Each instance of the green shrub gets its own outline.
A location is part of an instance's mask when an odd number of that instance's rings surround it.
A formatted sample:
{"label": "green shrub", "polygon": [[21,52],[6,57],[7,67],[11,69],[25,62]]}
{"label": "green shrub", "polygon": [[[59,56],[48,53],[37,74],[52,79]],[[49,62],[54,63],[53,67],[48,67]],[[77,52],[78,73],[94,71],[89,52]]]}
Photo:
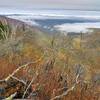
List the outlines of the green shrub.
{"label": "green shrub", "polygon": [[7,24],[9,23],[4,23],[0,21],[0,40],[5,40],[9,38],[11,34],[11,27]]}

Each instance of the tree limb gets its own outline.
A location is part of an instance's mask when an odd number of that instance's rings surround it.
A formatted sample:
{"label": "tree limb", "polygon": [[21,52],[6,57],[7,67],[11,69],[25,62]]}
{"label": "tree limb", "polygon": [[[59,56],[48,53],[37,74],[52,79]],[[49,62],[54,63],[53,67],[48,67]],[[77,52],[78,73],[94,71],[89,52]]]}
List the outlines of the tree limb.
{"label": "tree limb", "polygon": [[[76,77],[74,85],[66,91],[60,95],[56,96],[55,97],[50,99],[51,100],[53,100],[61,98],[64,96],[65,96],[71,91],[73,91],[76,86],[79,82],[78,79],[80,75],[78,74]],[[59,88],[59,90],[60,90],[60,89]]]}
{"label": "tree limb", "polygon": [[6,79],[5,77],[5,81],[7,81],[13,76],[20,70],[23,68],[27,67],[28,65],[37,63],[42,60],[43,56],[44,58],[45,52],[42,57],[41,57],[37,60],[33,62],[28,62],[28,63],[23,65],[19,67],[14,71],[12,72],[14,73],[10,74]]}
{"label": "tree limb", "polygon": [[33,77],[30,83],[27,87],[24,93],[22,98],[24,98],[28,90],[31,86],[35,79],[36,79],[38,75],[37,73],[36,77]]}

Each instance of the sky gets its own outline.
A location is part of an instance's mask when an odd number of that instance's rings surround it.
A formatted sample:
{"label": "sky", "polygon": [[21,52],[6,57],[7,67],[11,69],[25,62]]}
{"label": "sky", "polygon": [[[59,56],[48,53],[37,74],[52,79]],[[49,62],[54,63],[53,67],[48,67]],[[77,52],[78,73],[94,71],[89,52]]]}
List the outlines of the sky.
{"label": "sky", "polygon": [[81,9],[96,10],[100,10],[100,0],[0,0],[0,7],[5,7],[20,8],[39,8],[37,9],[44,8],[57,8],[55,9],[59,8],[64,9],[62,8],[67,9]]}

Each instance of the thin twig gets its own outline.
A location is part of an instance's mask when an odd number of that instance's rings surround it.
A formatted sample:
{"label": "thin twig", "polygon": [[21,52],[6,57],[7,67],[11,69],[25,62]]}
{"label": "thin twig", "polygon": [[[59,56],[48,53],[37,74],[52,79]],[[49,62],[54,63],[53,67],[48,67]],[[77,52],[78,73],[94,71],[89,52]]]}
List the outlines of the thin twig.
{"label": "thin twig", "polygon": [[13,76],[21,69],[28,66],[28,65],[32,63],[31,61],[30,63],[28,63],[24,65],[23,65],[18,68],[11,74],[4,80],[7,81]]}
{"label": "thin twig", "polygon": [[58,88],[57,92],[61,91],[65,89],[67,89],[67,87],[64,87],[59,89]]}
{"label": "thin twig", "polygon": [[65,92],[60,95],[53,97],[55,98],[53,98],[49,100],[53,100],[61,98],[64,96],[65,96],[71,91],[73,91],[76,86],[79,82],[78,80],[79,76],[79,73],[76,77],[75,82],[75,84]]}
{"label": "thin twig", "polygon": [[25,81],[21,80],[14,76],[12,76],[10,77],[24,84],[25,86],[27,83]]}
{"label": "thin twig", "polygon": [[23,68],[27,67],[28,65],[37,63],[42,60],[43,56],[44,58],[45,52],[42,57],[37,60],[33,62],[30,62],[19,67],[14,71],[12,72],[14,73],[10,74],[6,79],[5,77],[5,81],[7,81],[13,76],[20,70]]}
{"label": "thin twig", "polygon": [[3,100],[12,100],[17,94],[17,92],[15,92],[15,93],[11,95],[5,99]]}
{"label": "thin twig", "polygon": [[36,77],[33,77],[30,83],[27,87],[24,93],[22,98],[24,98],[27,93],[28,89],[29,89],[36,78],[37,78],[38,74],[37,73]]}

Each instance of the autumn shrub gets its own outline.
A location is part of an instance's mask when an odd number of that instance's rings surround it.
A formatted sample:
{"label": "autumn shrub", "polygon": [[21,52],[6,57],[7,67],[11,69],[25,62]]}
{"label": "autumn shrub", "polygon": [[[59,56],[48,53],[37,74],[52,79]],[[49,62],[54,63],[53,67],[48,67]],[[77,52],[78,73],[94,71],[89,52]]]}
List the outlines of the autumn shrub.
{"label": "autumn shrub", "polygon": [[[36,100],[55,100],[57,99],[52,99],[59,95],[59,99],[64,100],[98,100],[99,96],[98,94],[100,90],[99,87],[99,82],[100,78],[98,77],[100,72],[99,67],[99,59],[100,61],[99,53],[99,49],[98,43],[99,45],[99,39],[96,40],[96,39],[95,35],[91,36],[91,38],[95,37],[95,42],[90,39],[95,46],[97,48],[92,48],[86,46],[91,45],[91,43],[90,43],[88,44],[87,40],[88,36],[87,38],[82,40],[79,35],[77,38],[66,36],[60,35],[62,34],[55,36],[51,36],[47,38],[43,36],[39,33],[40,34],[36,35],[36,32],[30,33],[32,31],[28,31],[28,34],[27,32],[25,33],[23,37],[17,37],[14,42],[13,40],[9,42],[11,42],[12,43],[6,42],[2,42],[6,44],[0,47],[1,49],[0,50],[4,52],[0,57],[0,79],[3,79],[8,76],[12,73],[18,68],[30,62],[36,62],[31,64],[30,64],[18,71],[19,72],[14,75],[19,79],[24,80],[29,85],[30,82],[31,84],[30,87],[32,91],[28,93],[29,95],[30,96],[24,97],[32,99],[36,98]],[[0,23],[0,39],[4,41],[10,37],[10,30],[9,26],[5,25],[2,23]],[[33,82],[32,83],[31,82],[33,78],[35,78]],[[41,38],[37,36],[39,36],[43,37]],[[62,97],[63,94],[67,94],[63,96]],[[78,75],[78,80],[77,78]]]}

